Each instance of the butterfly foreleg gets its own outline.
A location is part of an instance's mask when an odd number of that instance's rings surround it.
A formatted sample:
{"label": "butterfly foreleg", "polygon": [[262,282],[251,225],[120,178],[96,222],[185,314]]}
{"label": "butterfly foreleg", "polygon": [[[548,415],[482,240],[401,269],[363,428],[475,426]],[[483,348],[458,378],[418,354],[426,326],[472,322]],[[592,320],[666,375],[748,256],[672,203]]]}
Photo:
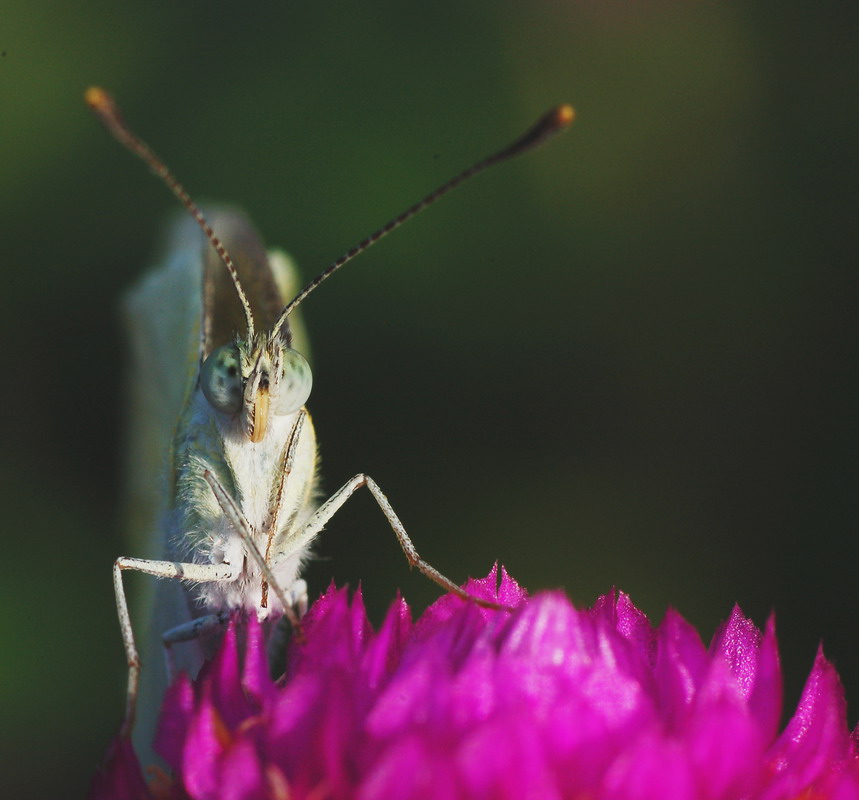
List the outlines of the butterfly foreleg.
{"label": "butterfly foreleg", "polygon": [[261,553],[254,540],[251,526],[243,512],[234,499],[210,470],[206,470],[203,474],[224,514],[242,540],[248,554],[258,567],[264,579],[272,589],[280,602],[284,612],[290,623],[296,629],[300,629],[299,619],[286,593],[279,584],[265,558]]}

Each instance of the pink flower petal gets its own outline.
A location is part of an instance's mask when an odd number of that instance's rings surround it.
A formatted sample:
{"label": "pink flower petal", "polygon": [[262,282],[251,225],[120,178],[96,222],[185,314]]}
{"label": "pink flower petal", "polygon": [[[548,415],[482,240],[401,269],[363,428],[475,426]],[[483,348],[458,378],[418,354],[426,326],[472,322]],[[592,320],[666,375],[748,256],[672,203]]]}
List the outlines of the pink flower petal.
{"label": "pink flower petal", "polygon": [[110,744],[104,763],[94,777],[88,796],[90,800],[116,800],[120,798],[127,800],[152,800],[138,761],[129,738],[124,736],[117,736]]}
{"label": "pink flower petal", "polygon": [[264,629],[253,619],[236,616],[214,661],[193,682],[181,676],[166,694],[156,746],[176,773],[148,789],[128,741],[112,745],[109,761],[94,783],[91,797],[173,800],[239,800],[338,797],[366,800],[529,800],[665,800],[859,800],[858,735],[847,731],[843,691],[832,665],[819,653],[795,716],[777,738],[782,689],[773,619],[762,634],[736,607],[706,649],[696,631],[673,610],[656,630],[625,594],[615,591],[599,599],[591,610],[577,610],[561,592],[546,592],[531,598],[502,570],[493,569],[486,578],[468,583],[468,591],[514,610],[483,608],[452,595],[439,599],[414,623],[405,601],[397,596],[377,633],[368,621],[360,594],[331,586],[304,617],[302,639],[289,645],[286,675],[275,683],[268,675]]}
{"label": "pink flower petal", "polygon": [[206,697],[191,719],[183,752],[181,771],[182,780],[190,795],[196,800],[217,800],[220,786],[219,775],[219,762],[227,746],[230,736],[223,719],[210,698]]}

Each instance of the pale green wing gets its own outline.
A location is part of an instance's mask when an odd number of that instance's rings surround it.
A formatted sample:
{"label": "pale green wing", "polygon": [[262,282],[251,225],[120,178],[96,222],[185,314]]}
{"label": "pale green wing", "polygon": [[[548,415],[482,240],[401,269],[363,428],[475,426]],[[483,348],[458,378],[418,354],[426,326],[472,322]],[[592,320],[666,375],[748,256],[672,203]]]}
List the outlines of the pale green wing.
{"label": "pale green wing", "polygon": [[128,390],[129,425],[126,446],[126,508],[130,555],[151,558],[163,557],[162,519],[171,502],[170,449],[177,421],[198,375],[201,343],[203,268],[204,264],[200,231],[193,222],[183,219],[169,229],[162,265],[147,274],[127,296],[124,308],[131,350]]}
{"label": "pale green wing", "polygon": [[[153,559],[166,557],[166,529],[173,491],[171,448],[176,423],[199,372],[203,307],[202,298],[204,262],[199,229],[184,218],[169,229],[159,266],[144,276],[126,298],[124,308],[131,352],[128,386],[128,430],[125,451],[128,555]],[[135,582],[131,610],[143,663],[135,740],[145,758],[152,758],[151,744],[166,680],[159,633],[191,617],[186,595],[179,582],[144,580]]]}

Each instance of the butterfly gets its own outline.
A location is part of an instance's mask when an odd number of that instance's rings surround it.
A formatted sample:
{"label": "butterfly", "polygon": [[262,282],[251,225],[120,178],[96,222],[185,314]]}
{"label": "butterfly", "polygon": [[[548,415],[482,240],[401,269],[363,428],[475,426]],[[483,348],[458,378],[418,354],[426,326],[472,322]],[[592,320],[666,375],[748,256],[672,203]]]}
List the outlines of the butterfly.
{"label": "butterfly", "polygon": [[312,388],[312,372],[302,350],[302,329],[295,310],[311,292],[346,263],[467,179],[500,162],[530,150],[570,124],[575,114],[569,105],[551,109],[516,141],[454,177],[348,251],[299,290],[294,266],[281,251],[267,251],[250,222],[237,210],[219,209],[204,213],[153,151],[128,127],[113,97],[96,86],[86,91],[85,100],[115,138],[146,162],[185,207],[189,215],[172,229],[163,265],[144,278],[127,303],[134,354],[130,497],[141,557],[118,557],[113,566],[113,583],[129,673],[122,733],[131,734],[140,695],[148,722],[138,738],[146,747],[166,680],[165,671],[148,666],[141,686],[141,664],[122,575],[131,570],[163,579],[149,599],[153,628],[147,635],[147,662],[162,646],[170,656],[171,670],[178,665],[172,647],[182,641],[182,667],[194,673],[205,655],[206,634],[222,629],[232,612],[242,610],[272,622],[285,617],[297,631],[307,603],[307,586],[300,573],[311,542],[354,492],[366,486],[389,523],[410,565],[449,591],[482,604],[421,558],[383,491],[369,475],[357,474],[321,504],[317,504],[317,446],[312,420],[305,406]]}

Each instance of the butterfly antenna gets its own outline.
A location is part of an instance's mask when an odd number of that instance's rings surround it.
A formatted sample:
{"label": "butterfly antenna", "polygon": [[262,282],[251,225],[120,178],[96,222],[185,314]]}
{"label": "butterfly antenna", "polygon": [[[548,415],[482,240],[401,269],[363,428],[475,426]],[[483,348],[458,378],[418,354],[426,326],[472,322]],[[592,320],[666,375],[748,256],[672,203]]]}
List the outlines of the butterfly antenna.
{"label": "butterfly antenna", "polygon": [[575,113],[571,105],[560,105],[545,113],[530,129],[509,145],[473,165],[446,182],[366,238],[332,263],[308,283],[284,309],[273,330],[273,335],[277,334],[292,311],[327,278],[358,255],[464,182],[497,164],[524,153],[543,143],[573,122]]}
{"label": "butterfly antenna", "polygon": [[249,340],[254,334],[254,323],[250,305],[239,280],[233,260],[222,243],[214,233],[200,209],[168,168],[146,143],[134,134],[125,121],[120,110],[113,97],[106,91],[98,87],[91,87],[85,91],[85,102],[96,114],[113,137],[147,164],[184,206],[196,221],[210,242],[228,270],[243,308],[247,324]]}

